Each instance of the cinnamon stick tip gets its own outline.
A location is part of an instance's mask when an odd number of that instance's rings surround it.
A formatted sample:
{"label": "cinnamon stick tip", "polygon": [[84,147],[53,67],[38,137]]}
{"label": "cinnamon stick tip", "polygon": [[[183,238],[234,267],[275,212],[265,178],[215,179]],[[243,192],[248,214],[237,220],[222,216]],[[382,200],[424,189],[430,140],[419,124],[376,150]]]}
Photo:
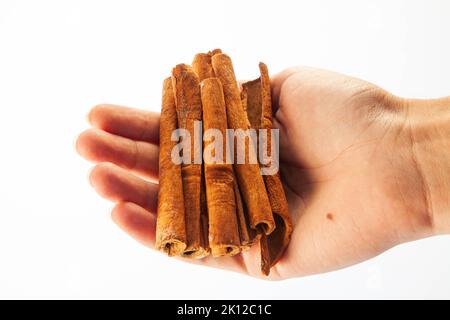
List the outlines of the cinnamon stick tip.
{"label": "cinnamon stick tip", "polygon": [[158,249],[166,253],[169,257],[181,255],[184,251],[186,247],[185,243],[181,241],[173,239],[169,239],[171,240],[162,241],[159,246]]}
{"label": "cinnamon stick tip", "polygon": [[263,62],[259,62],[259,68],[262,74],[263,72],[268,73],[268,69],[267,65]]}
{"label": "cinnamon stick tip", "polygon": [[176,74],[180,74],[188,72],[193,72],[193,70],[191,66],[189,64],[181,63],[182,64],[177,64],[176,66],[172,68],[172,75]]}
{"label": "cinnamon stick tip", "polygon": [[193,65],[197,63],[200,63],[200,61],[211,61],[212,56],[223,53],[222,52],[222,50],[217,48],[207,52],[207,53],[202,52],[200,53],[195,54],[193,61]]}
{"label": "cinnamon stick tip", "polygon": [[275,228],[274,221],[264,220],[263,221],[259,221],[259,223],[255,226],[254,227],[258,232],[263,233],[266,235],[270,235],[274,230]]}
{"label": "cinnamon stick tip", "polygon": [[231,59],[227,54],[223,53],[219,53],[212,56],[212,58],[213,63],[215,62],[213,61],[226,60],[227,60],[231,62]]}
{"label": "cinnamon stick tip", "polygon": [[234,245],[229,245],[223,244],[225,245],[216,245],[211,247],[211,253],[213,257],[229,256],[233,256],[240,253],[242,249],[238,246]]}
{"label": "cinnamon stick tip", "polygon": [[209,255],[210,251],[208,248],[199,248],[195,250],[185,250],[182,254],[182,256],[186,258],[197,259],[201,259]]}
{"label": "cinnamon stick tip", "polygon": [[222,52],[223,51],[219,48],[218,48],[211,50],[209,53],[212,55],[221,54]]}
{"label": "cinnamon stick tip", "polygon": [[210,55],[209,53],[198,53],[194,55],[194,59],[193,60],[194,62],[203,60],[204,59],[209,59]]}

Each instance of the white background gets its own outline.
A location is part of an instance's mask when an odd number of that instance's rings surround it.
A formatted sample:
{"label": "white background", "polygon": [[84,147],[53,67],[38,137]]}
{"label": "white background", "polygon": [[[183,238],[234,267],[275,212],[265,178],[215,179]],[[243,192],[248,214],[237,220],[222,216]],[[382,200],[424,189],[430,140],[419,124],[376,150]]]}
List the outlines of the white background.
{"label": "white background", "polygon": [[242,78],[253,78],[257,73],[257,61],[265,61],[273,73],[291,65],[302,64],[331,69],[369,80],[399,95],[414,97],[436,97],[450,94],[450,1],[443,1],[194,1],[0,1],[0,298],[422,298],[450,298],[450,237],[427,239],[397,247],[367,262],[337,272],[281,282],[262,281],[227,272],[183,264],[137,244],[110,221],[109,211],[112,205],[98,197],[88,184],[87,173],[91,165],[76,155],[73,145],[76,135],[87,127],[85,117],[91,106],[104,101],[159,111],[161,82],[174,64],[192,59],[194,53],[220,47],[234,58],[236,72]]}

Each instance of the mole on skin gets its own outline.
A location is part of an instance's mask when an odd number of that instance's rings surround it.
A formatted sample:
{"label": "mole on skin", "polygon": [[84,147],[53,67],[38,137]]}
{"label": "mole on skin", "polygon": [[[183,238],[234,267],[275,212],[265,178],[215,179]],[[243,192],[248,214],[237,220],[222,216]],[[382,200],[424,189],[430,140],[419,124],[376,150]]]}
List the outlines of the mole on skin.
{"label": "mole on skin", "polygon": [[333,220],[333,218],[334,218],[332,213],[328,213],[327,212],[326,217],[328,220]]}

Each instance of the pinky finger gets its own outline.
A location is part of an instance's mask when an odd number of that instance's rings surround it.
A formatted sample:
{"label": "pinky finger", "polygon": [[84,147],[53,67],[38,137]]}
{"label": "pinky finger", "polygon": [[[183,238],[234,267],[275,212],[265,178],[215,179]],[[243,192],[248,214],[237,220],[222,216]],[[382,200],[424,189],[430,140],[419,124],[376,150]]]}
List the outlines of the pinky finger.
{"label": "pinky finger", "polygon": [[111,214],[113,220],[119,227],[136,240],[144,245],[153,249],[154,248],[156,227],[156,220],[155,215],[138,205],[130,202],[119,202],[113,209]]}

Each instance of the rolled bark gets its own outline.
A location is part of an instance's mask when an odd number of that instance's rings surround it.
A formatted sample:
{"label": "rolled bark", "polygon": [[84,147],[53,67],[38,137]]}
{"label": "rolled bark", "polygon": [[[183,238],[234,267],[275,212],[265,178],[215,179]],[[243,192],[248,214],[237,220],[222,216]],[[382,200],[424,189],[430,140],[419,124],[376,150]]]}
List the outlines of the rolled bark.
{"label": "rolled bark", "polygon": [[193,139],[201,132],[194,133],[194,122],[202,120],[202,111],[200,90],[198,78],[190,66],[185,64],[178,64],[172,71],[172,83],[174,92],[179,128],[185,129],[189,132],[191,140],[191,159],[190,163],[183,163],[181,167],[185,207],[186,241],[187,246],[182,256],[193,258],[202,258],[208,255],[209,251],[207,245],[203,240],[203,236],[201,212],[201,164],[194,163],[196,154],[200,152],[198,144]]}
{"label": "rolled bark", "polygon": [[214,77],[214,72],[212,67],[211,60],[212,56],[216,54],[222,53],[220,49],[215,49],[206,53],[200,53],[196,54],[193,60],[192,65],[193,69],[199,78],[200,81],[203,81],[205,79]]}
{"label": "rolled bark", "polygon": [[[211,51],[207,53],[200,53],[196,54],[193,60],[192,64],[192,68],[198,77],[200,82],[207,78],[214,77],[214,73],[212,69],[211,61],[211,57],[214,51]],[[206,197],[206,191],[204,175],[204,165],[202,162],[202,170],[201,193],[200,197],[201,199],[201,210],[202,230],[203,238],[205,243],[209,244],[208,236],[209,232],[209,226],[207,206]],[[220,50],[219,48],[215,50]]]}
{"label": "rolled bark", "polygon": [[[234,170],[233,171],[233,180],[236,208],[236,212],[238,220],[239,231],[241,246],[243,250],[250,248],[252,244],[256,241],[258,236],[256,232],[249,227],[248,217],[246,209],[243,203],[236,177]],[[200,81],[203,81],[204,79],[211,78],[215,76],[212,64],[212,56],[223,52],[219,49],[215,49],[206,53],[199,53],[195,55],[192,65],[194,70],[198,76]]]}
{"label": "rolled bark", "polygon": [[200,199],[201,213],[201,231],[202,241],[203,247],[210,251],[209,242],[208,235],[209,237],[209,222],[207,206],[206,193],[206,186],[204,168],[204,164],[202,163],[202,167],[201,190]]}
{"label": "rolled bark", "polygon": [[[256,152],[259,142],[269,156],[276,150],[272,143],[272,110],[269,74],[265,64],[259,63],[260,77],[243,84],[240,92],[235,76],[231,59],[218,49],[195,55],[192,65],[180,64],[173,68],[171,78],[164,80],[160,130],[159,189],[156,234],[156,247],[171,256],[202,258],[211,253],[214,257],[234,255],[251,247],[257,240],[261,245],[261,271],[268,276],[271,269],[280,259],[288,246],[293,228],[285,195],[279,173],[261,176],[261,169],[265,170],[274,165],[261,160],[249,162],[257,159]],[[227,148],[227,128],[244,131],[266,129],[268,133],[260,133],[259,139],[253,140],[247,135],[243,145],[233,141],[232,158],[233,164],[226,161],[230,159]],[[174,129],[185,129],[190,135],[190,156],[186,160],[187,153],[176,141],[171,141]],[[221,144],[216,141],[217,135],[204,136],[205,152],[201,153],[202,142],[199,137],[202,120],[204,130],[215,129],[222,139]],[[183,163],[177,165],[171,157],[178,152],[184,153]],[[245,163],[237,163],[238,155],[244,155]],[[221,157],[217,157],[217,152],[222,152]]]}
{"label": "rolled bark", "polygon": [[[239,186],[248,212],[250,227],[266,234],[270,234],[275,229],[275,224],[268,196],[265,190],[264,181],[260,173],[259,165],[247,162],[243,164],[234,163],[234,168],[237,175]],[[241,102],[239,87],[236,80],[232,63],[230,58],[224,54],[217,54],[212,56],[212,64],[215,75],[222,83],[228,122],[228,127],[234,129],[240,129],[245,130],[249,129],[249,125],[246,114]],[[246,138],[245,149],[245,153],[249,154],[256,151]]]}
{"label": "rolled bark", "polygon": [[166,253],[170,256],[174,256],[182,254],[186,247],[185,212],[181,171],[181,166],[172,162],[171,155],[172,150],[176,145],[177,141],[171,141],[172,132],[177,128],[177,118],[173,92],[171,78],[164,79],[163,88],[162,109],[160,119],[160,144],[159,167],[159,186],[156,233],[156,248]]}
{"label": "rolled bark", "polygon": [[247,210],[243,202],[237,181],[236,177],[234,174],[235,179],[234,180],[234,190],[236,206],[236,211],[238,220],[239,234],[240,236],[241,250],[247,250],[256,242],[260,239],[260,234],[255,230],[251,228],[248,222],[249,221],[248,214]]}
{"label": "rolled bark", "polygon": [[[271,267],[275,265],[279,260],[287,247],[289,243],[293,228],[289,212],[286,196],[280,178],[279,171],[276,174],[263,176],[276,226],[274,231],[269,235],[263,235],[260,240],[261,252],[261,265],[263,273],[268,275]],[[259,66],[261,76],[257,79],[243,84],[243,93],[242,95],[245,100],[246,110],[251,126],[256,129],[267,129],[267,135],[263,136],[263,146],[266,146],[268,155],[272,155],[271,135],[272,123],[272,110],[270,80],[267,67],[264,63],[260,63]]]}
{"label": "rolled bark", "polygon": [[[234,178],[232,165],[226,163],[226,141],[222,138],[222,145],[218,146],[215,142],[213,135],[205,140],[205,147],[214,142],[214,154],[204,153],[204,164],[206,191],[209,221],[209,243],[212,255],[215,256],[234,255],[240,252],[240,244],[239,229],[236,212],[236,206],[234,190]],[[203,109],[203,123],[205,132],[210,129],[218,130],[224,138],[226,135],[227,121],[223,94],[220,82],[217,78],[208,78],[203,81],[201,85],[201,94]],[[217,152],[222,152],[221,157],[217,157]]]}

